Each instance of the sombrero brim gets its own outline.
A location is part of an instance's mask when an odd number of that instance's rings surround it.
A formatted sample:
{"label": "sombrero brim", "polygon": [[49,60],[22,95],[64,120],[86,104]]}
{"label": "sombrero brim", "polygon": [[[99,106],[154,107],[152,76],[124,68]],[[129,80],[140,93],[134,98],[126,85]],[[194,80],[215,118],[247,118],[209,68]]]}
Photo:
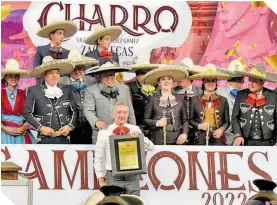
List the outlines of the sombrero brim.
{"label": "sombrero brim", "polygon": [[131,71],[130,68],[124,67],[103,67],[105,68],[94,69],[90,72],[86,72],[86,74],[98,74],[102,72],[109,71],[122,72],[126,72]]}
{"label": "sombrero brim", "polygon": [[142,200],[143,199],[135,195],[131,195],[123,194],[121,195],[120,195],[124,200],[125,201],[129,204],[136,205],[145,205],[145,202]]}
{"label": "sombrero brim", "polygon": [[205,71],[204,72],[198,73],[193,75],[188,78],[191,80],[201,80],[205,78],[216,78],[218,80],[227,80],[232,78],[232,76],[224,73],[219,72]]}
{"label": "sombrero brim", "polygon": [[95,205],[104,199],[105,195],[100,191],[98,191],[94,193],[86,200],[84,205]]}
{"label": "sombrero brim", "polygon": [[173,79],[173,81],[179,81],[184,79],[188,77],[188,71],[183,68],[179,67],[171,66],[167,66],[163,67],[160,67],[150,71],[144,75],[143,80],[145,84],[149,84],[155,86],[158,84],[158,81],[160,77],[165,76],[171,76]]}
{"label": "sombrero brim", "polygon": [[99,62],[95,59],[86,57],[83,57],[83,60],[73,62],[74,65],[76,66],[80,66],[93,65],[97,65],[98,63]]}
{"label": "sombrero brim", "polygon": [[29,76],[27,75],[31,72],[27,70],[12,69],[5,70],[7,69],[1,69],[1,75],[3,76],[9,74],[18,74],[22,77],[24,77]]}
{"label": "sombrero brim", "polygon": [[130,69],[134,72],[141,70],[148,70],[157,68],[162,65],[160,64],[134,64],[136,65],[132,65],[131,64]]}
{"label": "sombrero brim", "polygon": [[266,75],[265,77],[254,74],[249,72],[239,71],[235,71],[235,73],[242,76],[249,77],[262,80],[265,81],[270,81],[270,79],[267,79]]}
{"label": "sombrero brim", "polygon": [[78,29],[76,24],[72,22],[68,21],[62,21],[60,22],[56,22],[45,26],[40,29],[37,33],[37,35],[43,38],[49,38],[50,33],[56,30],[61,29],[65,31],[64,35],[66,39],[72,36],[76,33]]}
{"label": "sombrero brim", "polygon": [[122,30],[120,26],[110,26],[112,27],[105,28],[102,30],[92,34],[92,35],[89,36],[83,41],[87,44],[92,45],[96,45],[96,41],[101,37],[106,35],[110,35],[111,39],[111,41],[115,40],[117,38],[121,35]]}
{"label": "sombrero brim", "polygon": [[277,74],[275,73],[268,72],[266,73],[267,77],[266,75],[268,81],[271,82],[277,82]]}
{"label": "sombrero brim", "polygon": [[203,72],[203,69],[199,68],[195,66],[193,67],[188,67],[184,66],[183,65],[184,69],[186,69],[189,73],[194,74],[198,73]]}
{"label": "sombrero brim", "polygon": [[227,69],[221,68],[217,68],[217,71],[223,73],[227,74],[232,76],[232,78],[237,77],[243,77],[243,76],[239,74],[234,72]]}
{"label": "sombrero brim", "polygon": [[67,74],[72,72],[74,68],[73,69],[73,64],[68,61],[68,60],[63,59],[61,60],[54,60],[50,62],[45,63],[35,68],[30,74],[32,76],[40,76],[44,75],[45,72],[49,70],[58,69],[60,73],[60,75]]}

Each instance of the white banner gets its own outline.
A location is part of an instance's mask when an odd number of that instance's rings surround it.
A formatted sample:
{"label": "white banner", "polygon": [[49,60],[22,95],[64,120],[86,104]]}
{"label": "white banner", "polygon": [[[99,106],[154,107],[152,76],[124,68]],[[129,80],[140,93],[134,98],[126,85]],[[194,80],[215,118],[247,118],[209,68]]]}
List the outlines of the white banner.
{"label": "white banner", "polygon": [[[277,151],[276,147],[258,148],[260,147],[209,147],[187,146],[156,146],[155,152],[147,152],[147,156],[148,174],[142,176],[141,183],[141,194],[147,203],[147,205],[166,205],[171,204],[174,200],[175,205],[191,204],[204,205],[241,205],[250,196],[254,195],[258,189],[251,183],[255,179],[262,178],[271,179],[277,181],[277,170],[276,161]],[[23,174],[33,180],[34,186],[34,205],[58,205],[62,204],[73,205],[83,205],[85,201],[95,190],[97,186],[93,169],[93,162],[95,146],[54,145],[10,145],[6,146],[2,145],[2,161],[11,161],[21,166]]]}
{"label": "white banner", "polygon": [[136,56],[141,55],[146,57],[150,57],[150,53],[152,49],[165,46],[174,47],[178,47],[184,43],[190,31],[192,23],[192,14],[187,2],[169,2],[161,1],[154,4],[150,1],[141,2],[129,1],[114,2],[92,1],[51,1],[35,2],[33,1],[24,15],[23,21],[24,27],[27,31],[32,41],[36,46],[49,44],[49,40],[41,38],[35,34],[43,26],[54,20],[69,20],[75,22],[79,28],[77,34],[67,40],[62,46],[70,50],[75,49],[79,50],[83,55],[94,48],[88,45],[83,42],[84,38],[92,34],[95,25],[100,24],[107,27],[109,26],[118,25],[122,27],[123,31],[121,36],[112,43],[111,50],[119,54],[120,62],[121,65],[128,65],[132,64]]}

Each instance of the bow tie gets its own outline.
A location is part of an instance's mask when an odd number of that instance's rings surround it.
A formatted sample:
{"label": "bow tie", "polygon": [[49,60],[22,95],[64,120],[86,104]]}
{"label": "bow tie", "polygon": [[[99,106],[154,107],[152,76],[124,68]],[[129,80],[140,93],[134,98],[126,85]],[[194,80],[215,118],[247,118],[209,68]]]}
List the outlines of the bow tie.
{"label": "bow tie", "polygon": [[106,51],[108,50],[104,50],[100,52],[100,59],[105,58],[105,57],[108,58],[112,59],[113,57],[113,56],[112,52]]}
{"label": "bow tie", "polygon": [[259,107],[265,105],[267,102],[265,96],[262,95],[258,97],[258,95],[254,93],[250,93],[247,98],[246,101],[251,107],[256,107],[254,106]]}
{"label": "bow tie", "polygon": [[71,86],[77,90],[81,90],[86,88],[87,86],[83,81],[77,80],[79,81],[75,81],[71,83]]}
{"label": "bow tie", "polygon": [[108,98],[116,98],[119,94],[119,89],[115,86],[111,87],[104,87],[100,89],[100,93],[104,96]]}
{"label": "bow tie", "polygon": [[123,126],[122,127],[118,127],[113,130],[113,133],[116,135],[127,135],[130,131],[131,130],[127,127]]}
{"label": "bow tie", "polygon": [[200,98],[200,102],[202,106],[206,106],[209,104],[207,103],[212,103],[212,107],[213,106],[215,107],[219,105],[220,101],[220,99],[217,95],[213,94],[211,95],[204,95]]}
{"label": "bow tie", "polygon": [[47,87],[49,88],[45,89],[45,96],[51,99],[54,99],[56,96],[56,98],[60,98],[63,94],[62,90],[58,87]]}
{"label": "bow tie", "polygon": [[232,89],[230,92],[231,95],[235,98],[236,98],[238,91],[238,89]]}

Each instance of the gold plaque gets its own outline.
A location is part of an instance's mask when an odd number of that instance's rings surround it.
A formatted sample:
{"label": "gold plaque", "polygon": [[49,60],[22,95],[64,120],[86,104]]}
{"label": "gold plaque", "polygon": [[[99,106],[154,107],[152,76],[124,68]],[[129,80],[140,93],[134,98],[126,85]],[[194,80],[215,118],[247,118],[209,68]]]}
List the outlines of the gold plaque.
{"label": "gold plaque", "polygon": [[122,170],[126,170],[139,169],[139,163],[137,145],[137,141],[120,141],[122,142],[118,142],[119,160],[119,169]]}

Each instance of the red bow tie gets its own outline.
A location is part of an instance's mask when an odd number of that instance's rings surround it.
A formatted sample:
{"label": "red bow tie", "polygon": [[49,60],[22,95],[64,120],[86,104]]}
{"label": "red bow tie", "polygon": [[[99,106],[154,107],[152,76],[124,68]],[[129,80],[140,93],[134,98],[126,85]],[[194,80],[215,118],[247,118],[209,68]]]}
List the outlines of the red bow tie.
{"label": "red bow tie", "polygon": [[113,130],[113,133],[116,135],[127,135],[130,131],[131,130],[127,127],[123,126],[122,127],[118,127]]}
{"label": "red bow tie", "polygon": [[267,103],[266,100],[265,96],[261,95],[258,99],[258,95],[253,93],[250,93],[247,98],[246,101],[251,107],[254,107],[256,104],[256,107],[259,107],[265,105]]}
{"label": "red bow tie", "polygon": [[113,57],[113,56],[112,52],[106,51],[108,50],[104,50],[100,52],[100,59],[105,58],[105,57],[108,58],[112,59]]}

